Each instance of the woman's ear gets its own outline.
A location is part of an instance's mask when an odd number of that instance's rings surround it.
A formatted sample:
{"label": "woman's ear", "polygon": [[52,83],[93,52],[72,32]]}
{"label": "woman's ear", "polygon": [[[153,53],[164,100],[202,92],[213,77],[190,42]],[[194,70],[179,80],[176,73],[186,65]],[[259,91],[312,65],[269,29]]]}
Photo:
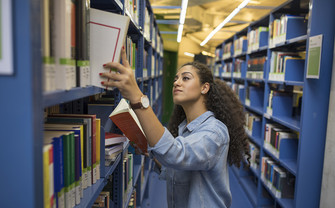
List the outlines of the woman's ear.
{"label": "woman's ear", "polygon": [[201,90],[201,94],[207,94],[210,88],[210,84],[207,82],[206,83],[202,85]]}

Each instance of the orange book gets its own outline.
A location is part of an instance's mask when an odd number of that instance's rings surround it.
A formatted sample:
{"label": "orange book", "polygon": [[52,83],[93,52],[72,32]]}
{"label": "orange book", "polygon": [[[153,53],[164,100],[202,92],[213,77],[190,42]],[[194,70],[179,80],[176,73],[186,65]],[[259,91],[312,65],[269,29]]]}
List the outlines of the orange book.
{"label": "orange book", "polygon": [[147,142],[145,134],[143,131],[138,119],[135,113],[130,107],[126,100],[125,99],[121,99],[121,100],[117,106],[109,116],[109,117],[113,122],[124,134],[130,141],[130,144],[134,147],[141,153],[147,153]]}

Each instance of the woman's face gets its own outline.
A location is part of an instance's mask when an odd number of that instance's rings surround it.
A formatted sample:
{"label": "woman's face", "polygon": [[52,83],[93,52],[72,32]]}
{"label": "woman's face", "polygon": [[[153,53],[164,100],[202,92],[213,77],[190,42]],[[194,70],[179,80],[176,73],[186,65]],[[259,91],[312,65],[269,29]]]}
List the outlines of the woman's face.
{"label": "woman's face", "polygon": [[182,105],[184,104],[196,102],[201,96],[201,86],[197,70],[199,70],[190,65],[187,65],[179,69],[175,77],[173,85],[173,101],[175,104]]}

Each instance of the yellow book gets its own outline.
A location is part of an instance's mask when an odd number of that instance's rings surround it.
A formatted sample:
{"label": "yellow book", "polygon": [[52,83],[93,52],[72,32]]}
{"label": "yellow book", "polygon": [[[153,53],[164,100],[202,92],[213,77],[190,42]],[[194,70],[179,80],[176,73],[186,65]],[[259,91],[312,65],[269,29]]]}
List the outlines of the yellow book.
{"label": "yellow book", "polygon": [[44,200],[44,206],[45,208],[49,208],[51,207],[50,200],[50,196],[49,198],[50,192],[50,180],[49,163],[49,151],[52,146],[51,144],[45,144],[43,147],[43,176]]}

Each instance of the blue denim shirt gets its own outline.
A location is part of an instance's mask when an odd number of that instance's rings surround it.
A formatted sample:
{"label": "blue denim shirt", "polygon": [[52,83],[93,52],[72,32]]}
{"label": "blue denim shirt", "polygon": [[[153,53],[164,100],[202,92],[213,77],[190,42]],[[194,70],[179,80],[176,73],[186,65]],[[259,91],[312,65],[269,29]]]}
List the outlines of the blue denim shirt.
{"label": "blue denim shirt", "polygon": [[166,179],[167,185],[167,197],[168,207],[185,208],[217,208],[223,208],[231,206],[231,194],[229,184],[229,177],[228,173],[227,160],[229,144],[229,136],[227,128],[222,122],[216,119],[211,111],[207,111],[187,125],[186,120],[179,125],[179,136],[175,138],[172,135],[166,128],[162,137],[154,147],[149,147],[149,153],[153,156],[163,165],[160,177]]}

